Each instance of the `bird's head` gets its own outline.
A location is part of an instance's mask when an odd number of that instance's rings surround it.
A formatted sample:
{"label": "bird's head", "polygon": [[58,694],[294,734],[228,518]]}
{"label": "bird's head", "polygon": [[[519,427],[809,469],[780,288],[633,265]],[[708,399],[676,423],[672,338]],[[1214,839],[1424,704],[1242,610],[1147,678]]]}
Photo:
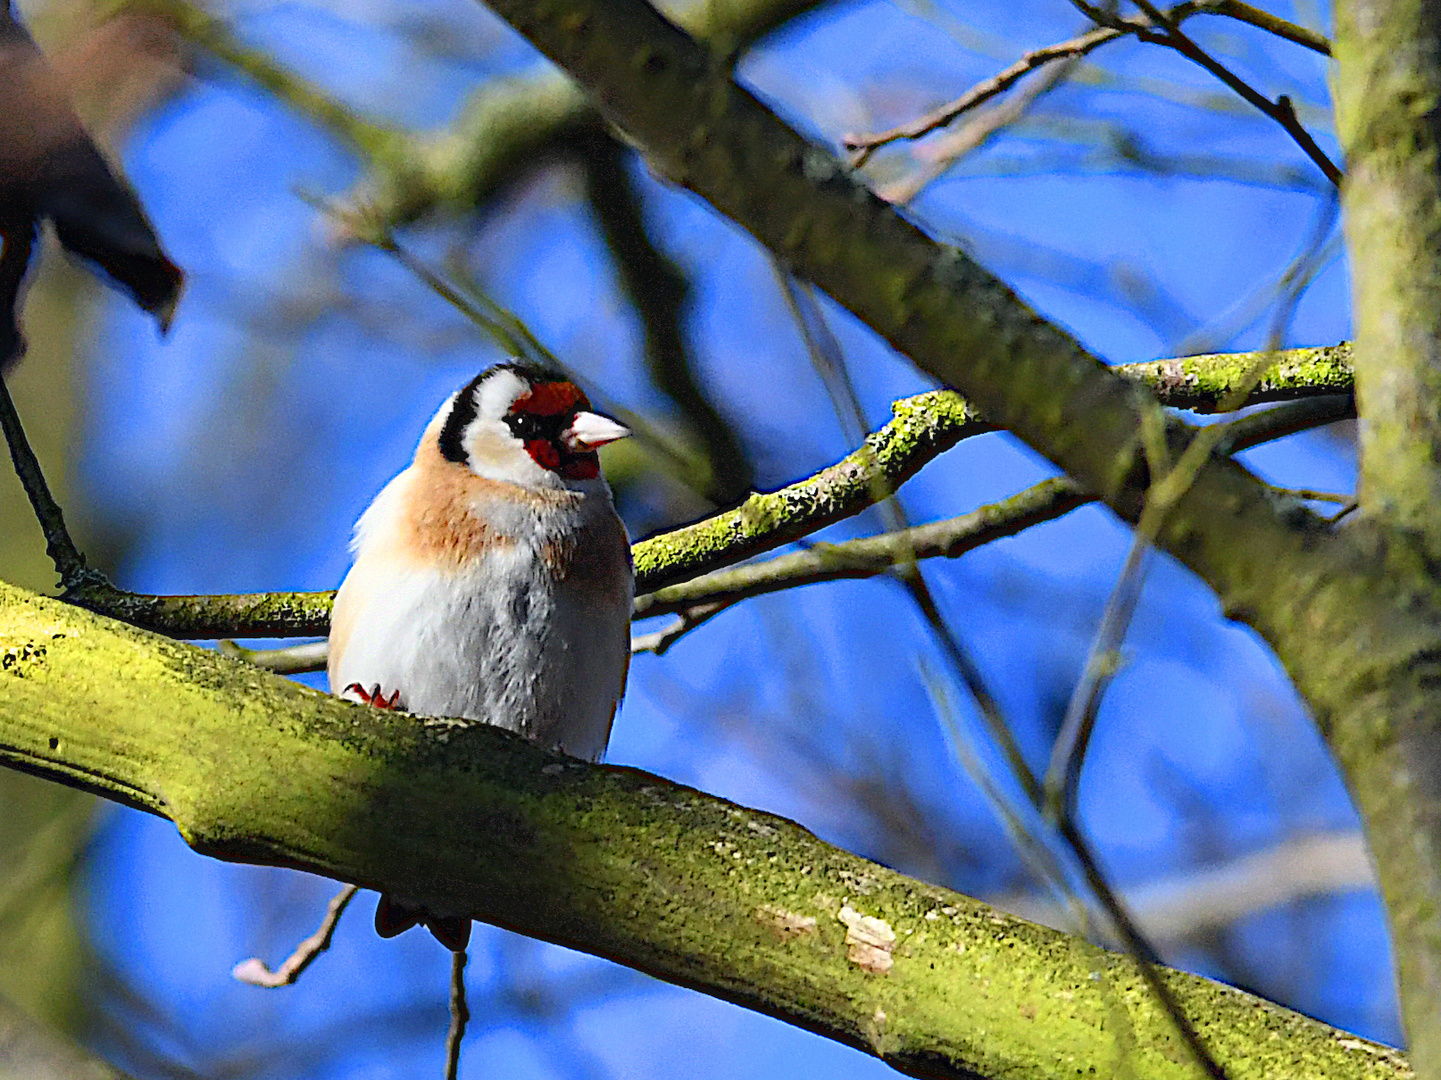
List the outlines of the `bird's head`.
{"label": "bird's head", "polygon": [[583,488],[601,476],[597,448],[631,434],[628,428],[593,411],[585,394],[567,378],[516,361],[489,367],[457,393],[439,413],[437,440],[442,457],[483,477],[533,487]]}

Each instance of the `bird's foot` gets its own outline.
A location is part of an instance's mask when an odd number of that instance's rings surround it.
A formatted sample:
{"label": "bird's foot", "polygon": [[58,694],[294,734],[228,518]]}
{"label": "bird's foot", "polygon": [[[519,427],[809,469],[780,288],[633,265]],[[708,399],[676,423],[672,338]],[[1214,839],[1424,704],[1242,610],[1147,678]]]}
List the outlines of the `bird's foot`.
{"label": "bird's foot", "polygon": [[394,710],[402,710],[406,707],[400,702],[400,690],[393,691],[387,698],[379,684],[373,684],[368,690],[359,683],[353,682],[345,687],[341,696],[348,696],[379,709]]}
{"label": "bird's foot", "polygon": [[412,908],[396,902],[389,896],[382,894],[376,911],[375,922],[376,931],[382,938],[390,938],[416,925],[424,925],[438,941],[453,952],[463,951],[467,946],[471,932],[471,918],[464,916],[436,916],[420,908]]}

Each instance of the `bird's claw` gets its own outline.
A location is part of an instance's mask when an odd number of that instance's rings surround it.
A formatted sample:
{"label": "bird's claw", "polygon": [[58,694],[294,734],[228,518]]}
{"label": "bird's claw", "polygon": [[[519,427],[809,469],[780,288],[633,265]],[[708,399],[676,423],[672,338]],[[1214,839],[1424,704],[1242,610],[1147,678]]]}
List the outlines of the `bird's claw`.
{"label": "bird's claw", "polygon": [[361,702],[380,709],[393,710],[405,708],[400,701],[400,691],[396,690],[387,697],[379,684],[373,684],[368,690],[358,682],[353,682],[345,687],[341,696],[352,695]]}

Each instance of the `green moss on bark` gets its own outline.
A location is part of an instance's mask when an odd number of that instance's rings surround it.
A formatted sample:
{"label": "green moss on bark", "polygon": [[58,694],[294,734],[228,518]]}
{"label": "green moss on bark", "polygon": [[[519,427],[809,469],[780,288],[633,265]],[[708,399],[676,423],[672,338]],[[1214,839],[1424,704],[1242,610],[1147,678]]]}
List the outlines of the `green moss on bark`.
{"label": "green moss on bark", "polygon": [[[1191,1077],[1194,1070],[1130,961],[828,846],[797,825],[630,769],[594,766],[544,751],[491,727],[389,714],[339,701],[215,655],[0,584],[0,655],[24,658],[0,669],[0,761],[165,816],[197,850],[222,858],[294,867],[357,883],[609,958],[800,1025],[882,1057],[900,1070],[927,1076],[1049,1078],[1108,1071],[1119,1060],[1147,1078]],[[1302,1076],[1395,1078],[1409,1075],[1400,1055],[1203,979],[1172,972],[1176,993],[1234,1079]]]}

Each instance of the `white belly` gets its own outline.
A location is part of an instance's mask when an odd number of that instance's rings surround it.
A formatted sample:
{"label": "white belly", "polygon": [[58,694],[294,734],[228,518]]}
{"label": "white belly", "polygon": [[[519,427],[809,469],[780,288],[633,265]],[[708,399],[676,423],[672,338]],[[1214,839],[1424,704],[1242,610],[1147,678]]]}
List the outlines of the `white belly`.
{"label": "white belly", "polygon": [[351,624],[342,650],[331,658],[330,685],[334,694],[357,682],[367,691],[377,684],[386,695],[398,690],[404,709],[422,715],[470,718],[499,726],[577,757],[597,760],[604,752],[616,704],[623,689],[629,650],[629,608],[598,612],[594,603],[584,606],[562,585],[534,570],[536,554],[523,544],[486,555],[484,567],[461,572],[407,567],[392,560],[358,560],[340,588],[334,613]]}

